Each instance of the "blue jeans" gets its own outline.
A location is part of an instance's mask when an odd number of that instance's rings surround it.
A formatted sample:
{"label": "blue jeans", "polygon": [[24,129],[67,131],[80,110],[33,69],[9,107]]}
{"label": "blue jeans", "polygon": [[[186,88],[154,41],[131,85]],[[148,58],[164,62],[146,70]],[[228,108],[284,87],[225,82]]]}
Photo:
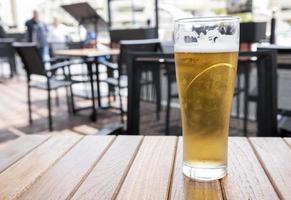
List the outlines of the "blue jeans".
{"label": "blue jeans", "polygon": [[41,57],[43,61],[48,59],[49,58],[48,51],[48,47],[46,46],[42,47],[38,47],[38,50]]}

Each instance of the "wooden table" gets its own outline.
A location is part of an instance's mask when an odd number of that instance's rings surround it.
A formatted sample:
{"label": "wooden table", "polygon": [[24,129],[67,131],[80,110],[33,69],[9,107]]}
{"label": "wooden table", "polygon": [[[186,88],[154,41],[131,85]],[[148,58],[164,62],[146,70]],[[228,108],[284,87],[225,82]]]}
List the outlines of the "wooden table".
{"label": "wooden table", "polygon": [[[95,121],[96,119],[96,114],[95,97],[95,93],[93,75],[93,63],[95,63],[96,78],[97,84],[97,92],[98,106],[101,107],[100,83],[99,76],[99,72],[97,60],[100,56],[101,57],[109,55],[118,55],[119,53],[119,49],[113,49],[107,48],[109,49],[78,49],[58,50],[53,53],[57,56],[76,57],[78,57],[83,58],[86,63],[88,71],[88,74],[90,82],[91,95],[92,107],[91,105],[92,111],[92,120]],[[88,59],[93,58],[93,61],[92,61]],[[83,108],[79,109],[83,111]]]}
{"label": "wooden table", "polygon": [[219,181],[209,182],[194,182],[182,176],[182,138],[173,136],[81,136],[70,132],[51,136],[42,135],[24,136],[16,140],[0,146],[0,199],[111,199],[139,200],[146,199],[154,200],[171,199],[257,199],[291,199],[291,138],[254,138],[232,137],[229,141],[229,171],[228,176]]}

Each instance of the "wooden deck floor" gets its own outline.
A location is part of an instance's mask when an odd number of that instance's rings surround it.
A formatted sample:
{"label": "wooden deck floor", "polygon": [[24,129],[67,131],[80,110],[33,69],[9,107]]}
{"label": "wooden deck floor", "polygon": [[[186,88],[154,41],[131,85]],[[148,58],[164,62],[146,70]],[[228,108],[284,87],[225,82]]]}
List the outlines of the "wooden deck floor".
{"label": "wooden deck floor", "polygon": [[[10,79],[0,82],[0,142],[16,138],[20,135],[25,134],[44,133],[48,133],[47,122],[46,91],[42,91],[34,89],[32,91],[33,124],[29,126],[28,119],[26,85],[24,76],[20,76],[13,79]],[[59,89],[60,103],[58,108],[53,100],[53,116],[54,130],[58,131],[69,130],[82,134],[98,134],[98,129],[115,124],[120,123],[120,115],[112,110],[106,110],[98,111],[98,121],[93,123],[89,119],[90,112],[89,110],[73,115],[68,113],[63,89]],[[155,105],[150,103],[141,103],[141,112],[140,133],[146,135],[164,135],[165,111],[160,112],[160,120],[157,120],[155,116]],[[173,108],[171,112],[171,126],[170,133],[175,135],[181,133],[180,113],[178,109]],[[241,120],[233,119],[231,121],[230,135],[242,135],[242,124]],[[82,99],[76,99],[76,101],[79,106],[90,105],[90,102]],[[250,133],[254,132],[255,129],[253,125],[250,128]],[[107,101],[107,99],[103,99],[103,101]]]}
{"label": "wooden deck floor", "polygon": [[[28,117],[26,89],[26,85],[24,77],[20,76],[11,80],[5,80],[0,83],[0,142],[11,139],[23,134],[31,134],[41,132],[48,133],[47,122],[46,91],[32,89],[32,96],[33,124],[29,126]],[[75,115],[69,114],[67,110],[67,106],[65,98],[65,92],[63,89],[59,89],[60,104],[57,107],[54,98],[55,93],[53,93],[53,120],[54,130],[59,131],[69,129],[82,134],[88,134],[97,133],[99,128],[115,123],[119,123],[120,119],[119,115],[113,112],[107,111],[98,111],[98,121],[95,123],[89,121],[90,110],[83,111]],[[81,101],[76,98],[77,104],[80,106],[90,105],[88,101],[82,99]]]}

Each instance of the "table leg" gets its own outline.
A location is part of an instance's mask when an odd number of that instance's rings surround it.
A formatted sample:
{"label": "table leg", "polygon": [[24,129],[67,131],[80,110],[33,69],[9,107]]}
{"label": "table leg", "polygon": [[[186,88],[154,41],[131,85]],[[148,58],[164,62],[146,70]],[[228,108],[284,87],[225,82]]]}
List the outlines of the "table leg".
{"label": "table leg", "polygon": [[141,67],[134,67],[135,63],[134,62],[128,66],[128,101],[127,106],[128,104],[127,117],[127,134],[130,135],[138,135],[139,133],[139,129],[140,101],[140,84],[141,74],[142,70]]}
{"label": "table leg", "polygon": [[97,88],[97,93],[98,107],[101,108],[102,108],[101,101],[100,89],[100,85],[99,70],[99,66],[98,62],[95,62],[96,70],[96,74]]}
{"label": "table leg", "polygon": [[93,73],[92,66],[92,62],[88,62],[86,63],[87,65],[90,81],[91,93],[92,109],[91,119],[92,121],[96,121],[96,110],[95,101],[94,86]]}

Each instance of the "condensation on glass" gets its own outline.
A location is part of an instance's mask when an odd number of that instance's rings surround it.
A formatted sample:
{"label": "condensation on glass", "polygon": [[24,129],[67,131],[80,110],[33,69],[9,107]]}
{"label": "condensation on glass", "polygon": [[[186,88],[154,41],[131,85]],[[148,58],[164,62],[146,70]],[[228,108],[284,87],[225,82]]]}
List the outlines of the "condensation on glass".
{"label": "condensation on glass", "polygon": [[182,19],[175,22],[174,38],[175,40],[175,56],[176,72],[180,103],[182,117],[183,139],[183,173],[190,178],[198,180],[213,180],[221,178],[225,176],[227,172],[227,151],[229,124],[232,99],[236,74],[239,43],[239,18],[233,17],[208,17],[206,18],[200,18]]}

